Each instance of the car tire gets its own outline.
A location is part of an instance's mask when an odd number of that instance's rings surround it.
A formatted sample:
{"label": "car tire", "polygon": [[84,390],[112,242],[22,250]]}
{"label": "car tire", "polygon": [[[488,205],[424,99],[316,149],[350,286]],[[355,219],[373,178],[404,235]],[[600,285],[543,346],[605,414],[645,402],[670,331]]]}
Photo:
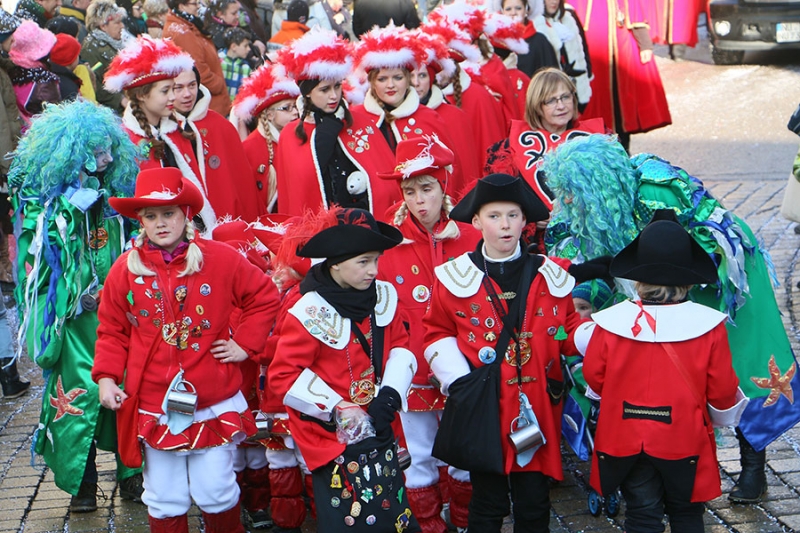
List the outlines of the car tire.
{"label": "car tire", "polygon": [[712,50],[711,48],[713,62],[717,65],[738,65],[742,63],[745,51],[741,50],[722,50],[717,48],[712,45]]}

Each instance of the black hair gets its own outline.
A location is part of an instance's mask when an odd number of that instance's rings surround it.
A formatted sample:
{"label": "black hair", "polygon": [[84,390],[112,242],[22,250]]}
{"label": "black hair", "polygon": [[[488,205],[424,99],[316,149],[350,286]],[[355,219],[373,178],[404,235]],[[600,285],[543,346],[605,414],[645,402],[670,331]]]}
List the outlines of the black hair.
{"label": "black hair", "polygon": [[235,27],[231,27],[224,32],[224,38],[225,46],[229,47],[233,44],[240,44],[246,40],[251,40],[251,36],[248,32],[241,28]]}
{"label": "black hair", "polygon": [[206,21],[211,20],[212,17],[216,17],[217,13],[224,13],[230,5],[240,2],[237,0],[212,0],[210,3],[206,12]]}
{"label": "black hair", "polygon": [[59,15],[47,21],[45,28],[54,34],[67,34],[78,39],[79,28],[78,24],[74,18],[61,15]]}

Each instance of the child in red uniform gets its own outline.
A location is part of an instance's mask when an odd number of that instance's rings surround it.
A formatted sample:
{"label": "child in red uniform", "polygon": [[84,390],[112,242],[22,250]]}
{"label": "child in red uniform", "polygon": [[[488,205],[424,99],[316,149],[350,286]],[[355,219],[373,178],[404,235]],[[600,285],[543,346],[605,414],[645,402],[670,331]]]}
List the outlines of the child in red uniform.
{"label": "child in red uniform", "polygon": [[[717,279],[717,267],[702,247],[683,229],[670,209],[671,220],[655,220],[611,262],[610,273],[616,277],[635,280],[640,302],[626,301],[593,315],[596,324],[586,349],[583,370],[587,383],[602,399],[596,434],[591,483],[596,490],[608,495],[620,485],[627,504],[625,528],[628,533],[664,532],[663,515],[668,514],[672,532],[703,533],[703,503],[721,495],[713,426],[736,425],[748,401],[737,388],[738,380],[733,370],[725,323],[727,315],[686,299],[692,284],[714,284]],[[588,326],[575,335],[580,345],[591,330]]]}
{"label": "child in red uniform", "polygon": [[[404,198],[389,214],[394,225],[402,232],[404,239],[402,244],[387,251],[381,261],[380,277],[392,281],[398,293],[399,303],[409,322],[409,347],[417,359],[418,368],[408,395],[409,410],[400,414],[406,442],[412,460],[411,466],[405,472],[409,501],[424,533],[443,533],[447,526],[440,516],[443,504],[438,484],[440,480],[436,459],[430,455],[444,405],[444,398],[440,391],[430,383],[430,370],[423,356],[423,316],[430,306],[430,292],[434,282],[434,268],[474,248],[480,236],[471,226],[448,219],[454,204],[449,193],[450,166],[453,161],[453,153],[434,138],[413,138],[399,142],[397,149],[397,165],[392,173],[378,175],[398,182]],[[449,486],[451,496],[450,517],[454,526],[466,528],[471,489],[468,472],[451,468]]]}
{"label": "child in red uniform", "polygon": [[[376,280],[378,258],[383,251],[400,243],[403,235],[395,228],[377,221],[365,210],[336,208],[319,214],[326,228],[314,235],[298,252],[298,256],[324,258],[323,262],[313,266],[299,286],[301,297],[289,311],[282,326],[274,358],[268,372],[270,386],[283,400],[288,409],[291,434],[312,473],[319,532],[370,531],[420,531],[409,508],[391,426],[397,411],[406,405],[406,396],[417,365],[414,356],[408,349],[408,337],[401,317],[397,316],[397,293],[391,284]],[[365,423],[368,412],[372,424]]]}
{"label": "child in red uniform", "polygon": [[[117,424],[121,443],[129,442],[133,431],[142,445],[122,458],[127,463],[140,463],[144,454],[144,502],[148,507],[151,532],[188,532],[187,514],[193,499],[203,513],[207,533],[244,532],[239,519],[239,490],[233,468],[234,444],[255,432],[254,421],[240,388],[242,377],[237,363],[261,353],[279,304],[275,288],[261,272],[229,245],[197,238],[190,218],[203,206],[202,194],[175,168],[143,170],[137,178],[135,197],[118,199],[111,206],[124,216],[138,217],[144,229],[131,248],[112,266],[105,285],[99,311],[98,339],[92,377],[98,384],[101,405],[117,411],[128,401],[139,401],[132,424]],[[231,339],[228,320],[237,308],[241,310],[238,329]]]}
{"label": "child in red uniform", "polygon": [[[449,395],[434,451],[442,441],[452,449],[472,450],[464,456],[435,455],[453,465],[470,471],[473,490],[469,511],[469,531],[500,532],[504,517],[510,513],[509,494],[510,490],[516,531],[549,532],[550,506],[548,477],[562,479],[560,443],[561,412],[560,401],[564,390],[559,354],[577,355],[572,335],[581,319],[573,307],[571,291],[576,281],[567,270],[582,270],[566,261],[528,254],[519,242],[524,224],[544,220],[550,214],[525,181],[502,173],[483,177],[450,213],[450,219],[472,223],[484,236],[477,248],[435,268],[436,278],[430,308],[425,317],[425,357],[441,385],[442,394]],[[500,393],[487,394],[477,407],[487,413],[494,409],[493,428],[469,423],[478,410],[466,409],[464,431],[448,431],[443,421],[478,392],[473,379],[484,372],[495,372],[492,378]],[[515,452],[508,437],[524,423],[517,418],[524,414],[527,425],[538,428],[545,439],[540,447]]]}

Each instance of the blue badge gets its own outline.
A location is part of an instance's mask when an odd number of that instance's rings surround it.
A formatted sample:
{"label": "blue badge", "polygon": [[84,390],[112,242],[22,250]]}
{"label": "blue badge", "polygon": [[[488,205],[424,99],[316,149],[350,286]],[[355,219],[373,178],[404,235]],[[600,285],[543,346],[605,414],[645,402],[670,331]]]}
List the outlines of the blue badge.
{"label": "blue badge", "polygon": [[488,347],[483,347],[479,350],[478,355],[480,361],[485,364],[490,364],[494,362],[496,358],[496,352],[493,348],[486,346]]}

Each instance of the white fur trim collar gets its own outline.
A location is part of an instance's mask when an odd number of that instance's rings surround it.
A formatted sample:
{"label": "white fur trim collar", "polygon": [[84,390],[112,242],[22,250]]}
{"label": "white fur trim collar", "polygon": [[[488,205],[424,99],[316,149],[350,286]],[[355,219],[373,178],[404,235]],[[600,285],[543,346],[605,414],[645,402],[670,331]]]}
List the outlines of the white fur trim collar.
{"label": "white fur trim collar", "polygon": [[[122,119],[123,125],[135,134],[141,137],[148,137],[140,126],[138,120],[133,116],[131,106],[127,106],[123,113]],[[167,117],[162,119],[158,129],[151,126],[151,133],[159,138],[163,135],[171,133],[177,130],[178,126],[177,122],[174,121]]]}
{"label": "white fur trim collar", "polygon": [[[408,93],[402,103],[396,108],[389,113],[396,119],[410,117],[419,107],[419,98],[416,92],[413,88],[409,88]],[[385,118],[385,109],[383,108],[370,90],[366,93],[364,101],[364,109],[370,113],[379,117],[376,123],[377,128],[381,126]]]}
{"label": "white fur trim collar", "polygon": [[432,83],[431,86],[431,93],[427,104],[426,105],[428,108],[436,110],[444,103],[444,95],[441,88],[436,85]]}
{"label": "white fur trim collar", "polygon": [[[350,319],[342,317],[325,299],[316,292],[311,291],[302,296],[288,312],[296,317],[308,332],[312,336],[324,344],[338,350],[345,349],[351,338],[351,332]],[[375,307],[376,321],[378,327],[386,327],[395,316],[398,300],[396,289],[389,283],[382,281],[376,281],[376,289],[379,296]]]}
{"label": "white fur trim collar", "polygon": [[692,302],[687,302],[669,305],[644,305],[643,309],[655,319],[655,332],[650,326],[644,316],[637,321],[641,328],[639,334],[634,336],[632,329],[641,310],[637,304],[631,301],[624,301],[608,309],[593,314],[593,320],[603,329],[622,337],[641,342],[677,342],[697,338],[708,332],[726,320],[727,315],[703,305]]}
{"label": "white fur trim collar", "polygon": [[[462,92],[462,94],[471,86],[472,80],[468,72],[466,72],[462,65],[460,69],[458,74]],[[442,90],[443,94],[447,96],[452,95],[454,91],[452,82],[446,87]]]}

